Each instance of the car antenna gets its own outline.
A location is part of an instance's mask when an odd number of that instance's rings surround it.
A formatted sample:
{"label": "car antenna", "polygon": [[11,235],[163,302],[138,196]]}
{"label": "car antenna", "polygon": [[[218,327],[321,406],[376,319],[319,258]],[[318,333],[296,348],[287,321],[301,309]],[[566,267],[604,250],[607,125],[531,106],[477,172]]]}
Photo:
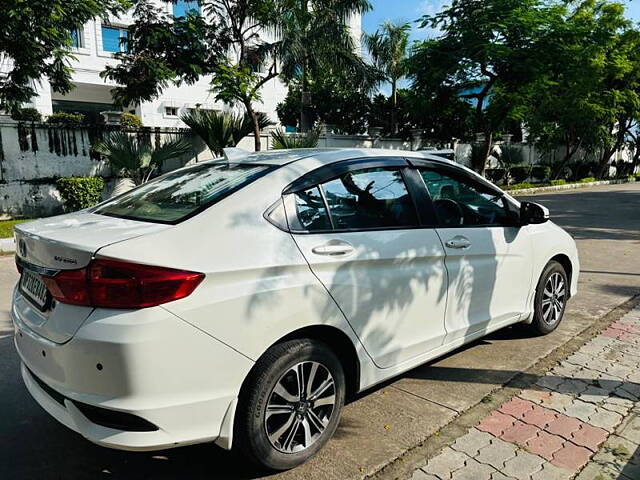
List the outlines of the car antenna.
{"label": "car antenna", "polygon": [[234,148],[228,147],[230,148],[223,148],[223,152],[225,160],[230,163],[237,160],[245,158],[250,155],[250,152],[241,148],[234,147]]}

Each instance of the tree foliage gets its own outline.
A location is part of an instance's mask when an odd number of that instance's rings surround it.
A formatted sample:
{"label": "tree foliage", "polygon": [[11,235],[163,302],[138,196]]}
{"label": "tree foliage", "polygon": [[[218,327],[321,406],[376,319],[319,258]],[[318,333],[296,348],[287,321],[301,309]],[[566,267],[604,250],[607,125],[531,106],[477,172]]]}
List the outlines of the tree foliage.
{"label": "tree foliage", "polygon": [[[239,142],[253,131],[253,120],[246,114],[232,114],[198,109],[182,116],[181,120],[187,125],[202,139],[211,151],[218,156],[222,156],[224,148],[237,146]],[[258,116],[260,124],[260,128],[263,129],[273,124],[265,114],[260,113]]]}
{"label": "tree foliage", "polygon": [[71,50],[71,32],[93,18],[123,12],[130,3],[126,0],[5,0],[0,9],[0,64],[7,64],[11,67],[6,76],[0,77],[0,107],[12,109],[28,101],[36,95],[35,84],[43,77],[49,80],[53,91],[67,94],[72,88],[71,75],[72,71],[68,61],[73,58]]}
{"label": "tree foliage", "polygon": [[272,29],[278,40],[274,46],[274,56],[280,60],[282,68],[282,78],[290,85],[295,84],[301,89],[300,118],[299,125],[304,132],[313,126],[310,109],[316,97],[311,87],[315,80],[327,77],[328,71],[341,72],[342,76],[349,77],[356,83],[373,85],[374,72],[365,63],[362,59],[349,24],[352,15],[364,13],[371,8],[370,0],[276,0],[276,13],[271,13],[275,20]]}
{"label": "tree foliage", "polygon": [[440,97],[446,99],[467,98],[475,107],[474,123],[476,131],[484,133],[486,140],[485,155],[479,157],[481,162],[472,166],[480,172],[484,171],[486,159],[491,151],[494,136],[508,119],[522,119],[523,98],[530,84],[544,68],[545,59],[539,47],[546,37],[552,35],[554,22],[558,20],[563,10],[562,6],[536,0],[455,0],[436,15],[422,17],[422,26],[436,28],[443,32],[437,38],[427,40],[416,45],[410,63],[410,71],[416,91],[428,96],[434,91],[450,92]]}
{"label": "tree foliage", "polygon": [[407,71],[407,60],[409,41],[410,25],[406,23],[385,22],[380,29],[372,34],[367,34],[363,36],[364,43],[375,66],[380,73],[382,78],[390,83],[392,88],[391,97],[391,120],[393,133],[398,135],[399,129],[397,118],[398,101],[397,97],[398,83],[405,75]]}

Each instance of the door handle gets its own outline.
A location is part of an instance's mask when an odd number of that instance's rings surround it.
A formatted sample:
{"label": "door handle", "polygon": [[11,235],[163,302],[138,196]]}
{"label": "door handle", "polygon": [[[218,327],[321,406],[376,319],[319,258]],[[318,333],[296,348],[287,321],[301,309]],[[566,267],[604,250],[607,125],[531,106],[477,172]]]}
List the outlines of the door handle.
{"label": "door handle", "polygon": [[453,249],[460,249],[462,250],[470,248],[472,244],[471,244],[470,240],[465,237],[461,236],[456,236],[445,243],[446,247]]}
{"label": "door handle", "polygon": [[337,244],[328,244],[316,247],[312,249],[313,254],[328,256],[345,256],[350,254],[354,252],[353,246],[347,243],[341,243]]}

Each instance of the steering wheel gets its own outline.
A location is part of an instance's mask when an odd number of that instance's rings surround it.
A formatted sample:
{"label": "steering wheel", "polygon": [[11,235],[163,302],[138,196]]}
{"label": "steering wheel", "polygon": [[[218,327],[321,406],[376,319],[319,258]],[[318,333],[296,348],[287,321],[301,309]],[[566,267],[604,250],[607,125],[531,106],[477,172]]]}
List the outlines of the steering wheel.
{"label": "steering wheel", "polygon": [[462,225],[464,222],[464,214],[462,209],[458,203],[450,199],[439,199],[434,201],[434,207],[439,219],[447,226],[451,226]]}

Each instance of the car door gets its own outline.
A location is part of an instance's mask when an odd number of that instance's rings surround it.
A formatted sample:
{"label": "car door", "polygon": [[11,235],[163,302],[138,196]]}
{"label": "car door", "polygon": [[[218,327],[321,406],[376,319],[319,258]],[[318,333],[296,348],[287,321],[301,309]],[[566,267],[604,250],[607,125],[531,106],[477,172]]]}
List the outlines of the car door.
{"label": "car door", "polygon": [[518,207],[510,202],[498,189],[457,167],[434,164],[427,167],[420,167],[419,171],[431,197],[438,221],[437,231],[442,241],[446,254],[445,263],[448,274],[448,296],[445,322],[447,333],[445,345],[468,336],[484,332],[491,328],[517,321],[526,310],[526,301],[532,285],[532,246],[525,227],[517,226]]}
{"label": "car door", "polygon": [[387,160],[346,162],[312,174],[313,184],[302,184],[285,196],[285,207],[294,239],[317,277],[322,282],[341,310],[376,364],[383,368],[391,367],[442,346],[446,332],[444,326],[447,281],[444,263],[444,250],[435,230],[424,225],[424,220],[418,213],[405,178],[406,160]]}

